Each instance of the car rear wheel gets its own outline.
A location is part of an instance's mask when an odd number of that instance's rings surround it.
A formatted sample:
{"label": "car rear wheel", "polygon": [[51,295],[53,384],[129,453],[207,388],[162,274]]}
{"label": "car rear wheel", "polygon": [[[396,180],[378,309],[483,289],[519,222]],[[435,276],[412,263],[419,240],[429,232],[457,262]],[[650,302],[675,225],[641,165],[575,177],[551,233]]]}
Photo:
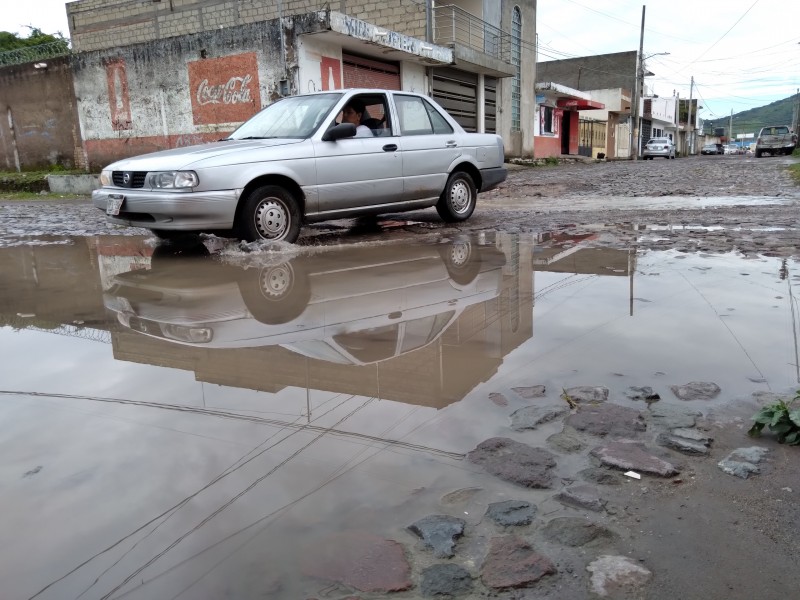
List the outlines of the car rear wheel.
{"label": "car rear wheel", "polygon": [[470,217],[475,208],[477,199],[477,190],[472,178],[467,172],[458,171],[451,174],[436,206],[437,212],[442,219],[448,222],[454,222],[463,221]]}
{"label": "car rear wheel", "polygon": [[297,200],[285,188],[274,185],[267,185],[255,189],[244,199],[239,219],[238,233],[240,237],[247,241],[254,241],[261,240],[295,242],[299,235],[301,226],[301,215]]}

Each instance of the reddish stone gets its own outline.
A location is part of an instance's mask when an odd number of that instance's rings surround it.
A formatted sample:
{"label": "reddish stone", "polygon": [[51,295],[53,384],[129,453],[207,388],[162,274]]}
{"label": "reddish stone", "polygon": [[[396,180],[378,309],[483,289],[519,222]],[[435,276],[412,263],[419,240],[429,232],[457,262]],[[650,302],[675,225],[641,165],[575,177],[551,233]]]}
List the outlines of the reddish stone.
{"label": "reddish stone", "polygon": [[546,575],[556,573],[556,568],[550,559],[543,555],[539,554],[524,540],[515,536],[493,537],[485,562],[482,569],[481,578],[485,585],[495,589],[518,588],[528,587]]}
{"label": "reddish stone", "polygon": [[360,591],[373,593],[402,591],[412,588],[410,567],[401,544],[365,533],[357,532],[342,532],[317,541],[305,553],[305,571],[311,577],[340,583]]}

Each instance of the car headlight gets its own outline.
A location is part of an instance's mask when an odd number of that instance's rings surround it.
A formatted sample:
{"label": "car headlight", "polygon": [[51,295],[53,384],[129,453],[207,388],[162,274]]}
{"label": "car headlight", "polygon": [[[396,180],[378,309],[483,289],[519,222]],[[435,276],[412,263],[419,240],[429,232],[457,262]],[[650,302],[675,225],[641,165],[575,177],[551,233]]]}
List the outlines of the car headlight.
{"label": "car headlight", "polygon": [[178,189],[193,188],[199,184],[199,179],[196,173],[192,171],[169,171],[167,172],[150,172],[147,177],[147,187],[162,189]]}
{"label": "car headlight", "polygon": [[101,186],[110,186],[112,183],[112,171],[108,170],[102,170],[100,176],[100,182]]}
{"label": "car headlight", "polygon": [[173,324],[162,324],[162,332],[166,338],[182,342],[197,343],[201,344],[210,342],[213,338],[213,330],[209,328],[177,325]]}

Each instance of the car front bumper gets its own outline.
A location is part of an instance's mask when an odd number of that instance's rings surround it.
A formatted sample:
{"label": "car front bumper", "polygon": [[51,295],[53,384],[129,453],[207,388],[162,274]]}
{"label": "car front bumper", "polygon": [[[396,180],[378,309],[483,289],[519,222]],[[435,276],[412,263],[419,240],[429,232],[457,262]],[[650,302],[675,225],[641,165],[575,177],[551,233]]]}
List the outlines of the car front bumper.
{"label": "car front bumper", "polygon": [[106,215],[108,222],[116,224],[145,228],[184,231],[211,229],[229,229],[233,227],[237,203],[237,194],[235,190],[222,190],[206,192],[163,192],[147,190],[105,187],[92,191],[92,201],[95,207],[106,212],[110,195],[122,195],[124,199],[118,215]]}

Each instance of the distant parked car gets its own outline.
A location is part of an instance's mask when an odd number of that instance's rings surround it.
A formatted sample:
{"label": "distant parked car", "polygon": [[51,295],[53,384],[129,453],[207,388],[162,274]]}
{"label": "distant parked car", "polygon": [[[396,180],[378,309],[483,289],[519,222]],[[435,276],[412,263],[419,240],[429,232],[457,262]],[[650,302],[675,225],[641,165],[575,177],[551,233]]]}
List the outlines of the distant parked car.
{"label": "distant parked car", "polygon": [[721,144],[711,143],[710,144],[706,144],[702,147],[701,152],[702,155],[714,155],[723,154],[723,148]]}
{"label": "distant parked car", "polygon": [[649,159],[651,160],[655,157],[663,157],[667,159],[674,159],[676,154],[675,146],[670,138],[663,137],[657,137],[648,140],[644,147],[642,155],[645,160]]}
{"label": "distant parked car", "polygon": [[168,238],[191,232],[213,232],[250,241],[261,240],[295,242],[304,223],[435,207],[442,219],[451,223],[468,219],[475,209],[478,193],[494,188],[505,179],[503,139],[495,134],[468,133],[430,97],[412,92],[356,89],[314,93],[280,99],[253,116],[224,140],[208,144],[168,150],[120,160],[106,167],[101,174],[101,188],[92,192],[93,205],[105,212],[110,223],[150,229],[156,236]]}
{"label": "distant parked car", "polygon": [[754,151],[757,158],[759,158],[765,153],[772,155],[791,154],[797,146],[798,140],[798,136],[794,133],[786,126],[768,126],[761,129],[757,139]]}
{"label": "distant parked car", "polygon": [[743,154],[744,150],[736,144],[730,144],[726,146],[725,145],[724,154],[729,155],[734,155]]}

